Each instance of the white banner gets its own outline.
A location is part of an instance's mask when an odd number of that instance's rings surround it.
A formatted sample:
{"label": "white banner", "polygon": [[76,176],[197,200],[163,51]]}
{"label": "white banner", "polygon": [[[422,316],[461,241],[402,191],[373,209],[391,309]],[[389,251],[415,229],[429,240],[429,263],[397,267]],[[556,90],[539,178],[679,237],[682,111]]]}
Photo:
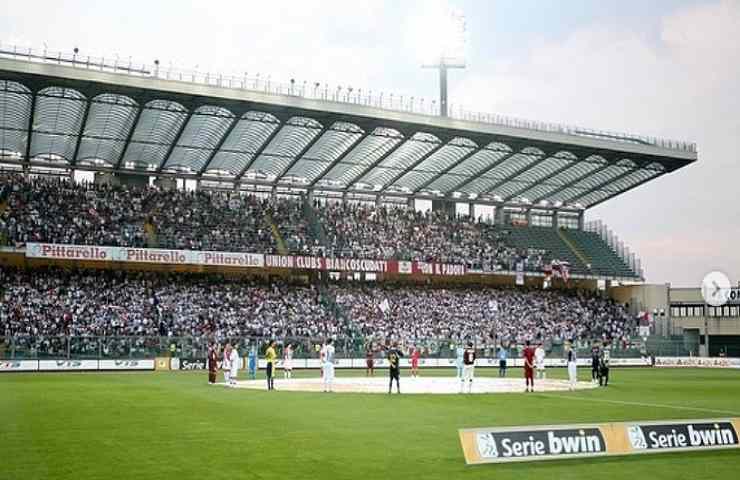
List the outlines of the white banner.
{"label": "white banner", "polygon": [[38,360],[0,360],[0,372],[19,372],[38,371]]}
{"label": "white banner", "polygon": [[140,360],[99,360],[99,370],[154,370],[154,359],[142,359]]}
{"label": "white banner", "polygon": [[520,260],[521,261],[517,261],[515,266],[516,274],[515,285],[520,286],[524,285],[524,262]]}
{"label": "white banner", "polygon": [[692,368],[740,368],[740,358],[714,357],[656,357],[655,362],[655,367]]}
{"label": "white banner", "polygon": [[98,360],[39,360],[39,371],[71,371],[94,370],[99,370]]}
{"label": "white banner", "polygon": [[26,257],[31,258],[63,259],[70,260],[116,261],[123,262],[152,263],[182,265],[202,265],[248,267],[265,267],[264,254],[225,252],[199,251],[117,247],[108,247],[35,243],[28,243],[26,247]]}
{"label": "white banner", "polygon": [[[112,371],[116,370],[127,371],[146,371],[155,369],[155,359],[148,359],[62,360],[0,360],[0,372],[65,371],[80,371],[89,370]],[[717,358],[658,357],[655,366],[672,367],[740,368],[740,359]],[[420,358],[419,363],[421,368],[456,368],[456,358]],[[205,368],[205,360],[171,358],[171,367],[174,371],[180,369],[187,370]],[[335,367],[343,369],[366,369],[366,358],[344,358],[336,360]],[[611,366],[651,366],[650,358],[611,358]],[[321,367],[319,360],[315,359],[293,359],[293,369],[317,369]],[[476,360],[477,367],[499,368],[498,358],[487,357]],[[566,367],[566,361],[561,358],[546,358],[546,367]],[[507,368],[523,367],[523,359],[510,357],[507,361]],[[388,366],[386,358],[376,358],[374,367],[378,369],[384,369]],[[590,358],[578,358],[578,367],[590,367]],[[404,357],[400,362],[403,368],[410,368],[410,359]],[[240,358],[240,370],[245,370],[247,362],[247,358]],[[263,359],[258,360],[259,369],[264,370],[267,362]],[[282,371],[282,360],[278,360],[275,367]]]}

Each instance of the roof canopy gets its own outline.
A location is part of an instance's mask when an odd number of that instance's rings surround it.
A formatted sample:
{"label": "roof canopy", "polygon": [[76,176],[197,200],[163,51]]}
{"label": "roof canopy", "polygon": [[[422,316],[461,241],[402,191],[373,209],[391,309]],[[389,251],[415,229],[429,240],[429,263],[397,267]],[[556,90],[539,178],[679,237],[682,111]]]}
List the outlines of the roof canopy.
{"label": "roof canopy", "polygon": [[550,132],[378,109],[360,105],[149,78],[0,58],[0,162],[184,177],[228,182],[379,195],[439,198],[537,206],[541,208],[588,208],[696,160],[695,151],[583,134]]}

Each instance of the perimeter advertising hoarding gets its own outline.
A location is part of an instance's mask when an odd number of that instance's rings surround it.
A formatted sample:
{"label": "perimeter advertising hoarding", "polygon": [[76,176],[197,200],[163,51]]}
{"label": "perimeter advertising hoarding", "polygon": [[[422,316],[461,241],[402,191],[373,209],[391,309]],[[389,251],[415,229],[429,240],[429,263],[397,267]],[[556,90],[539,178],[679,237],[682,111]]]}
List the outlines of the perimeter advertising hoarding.
{"label": "perimeter advertising hoarding", "polygon": [[498,428],[460,429],[459,435],[466,463],[470,465],[489,463],[499,463],[638,454],[739,448],[740,418],[731,419],[673,420],[650,422],[630,422],[578,425],[534,426]]}
{"label": "perimeter advertising hoarding", "polygon": [[740,368],[740,358],[718,357],[656,357],[655,362],[655,367],[686,368]]}
{"label": "perimeter advertising hoarding", "polygon": [[38,360],[0,360],[0,372],[21,372],[38,371]]}
{"label": "perimeter advertising hoarding", "polygon": [[98,360],[69,360],[64,359],[60,360],[39,360],[39,371],[72,371],[95,370],[99,370]]}
{"label": "perimeter advertising hoarding", "polygon": [[155,370],[155,361],[152,359],[116,359],[112,360],[99,360],[99,370]]}

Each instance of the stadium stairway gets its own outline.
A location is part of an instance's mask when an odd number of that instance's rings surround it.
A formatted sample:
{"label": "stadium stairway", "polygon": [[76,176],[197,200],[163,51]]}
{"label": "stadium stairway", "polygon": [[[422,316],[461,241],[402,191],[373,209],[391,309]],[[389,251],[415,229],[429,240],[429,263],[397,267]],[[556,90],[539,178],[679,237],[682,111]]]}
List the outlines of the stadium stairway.
{"label": "stadium stairway", "polygon": [[156,226],[154,224],[151,218],[145,222],[143,226],[146,238],[147,246],[150,248],[159,248],[159,243]]}
{"label": "stadium stairway", "polygon": [[304,201],[303,212],[309,227],[309,236],[314,243],[322,246],[326,252],[327,243],[325,231],[319,220],[319,218],[311,201],[306,197]]}
{"label": "stadium stairway", "polygon": [[281,255],[288,255],[289,253],[284,240],[280,232],[271,215],[272,214],[267,213],[265,218],[270,228],[273,239],[277,246],[278,253]]}
{"label": "stadium stairway", "polygon": [[558,228],[557,231],[558,235],[563,241],[571,250],[573,253],[588,270],[592,262],[578,246],[570,239],[566,233],[566,229],[562,228]]}

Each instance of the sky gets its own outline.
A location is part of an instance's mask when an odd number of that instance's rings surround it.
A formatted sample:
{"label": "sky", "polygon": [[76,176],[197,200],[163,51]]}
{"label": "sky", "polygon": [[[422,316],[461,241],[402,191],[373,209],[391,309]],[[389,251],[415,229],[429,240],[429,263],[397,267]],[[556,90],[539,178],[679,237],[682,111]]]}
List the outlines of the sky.
{"label": "sky", "polygon": [[80,54],[128,57],[148,63],[159,58],[160,65],[236,74],[269,75],[274,79],[318,82],[433,99],[438,89],[435,71],[420,68],[429,45],[435,42],[435,32],[429,28],[432,14],[453,7],[465,15],[467,27],[465,53],[467,67],[450,73],[450,103],[473,110],[560,123],[697,142],[700,160],[587,211],[586,220],[602,219],[642,260],[648,282],[697,287],[706,273],[715,269],[725,272],[735,284],[740,278],[740,94],[740,0],[395,0],[205,1],[157,0],[116,2],[86,1],[0,0],[0,43],[68,51],[79,47]]}

